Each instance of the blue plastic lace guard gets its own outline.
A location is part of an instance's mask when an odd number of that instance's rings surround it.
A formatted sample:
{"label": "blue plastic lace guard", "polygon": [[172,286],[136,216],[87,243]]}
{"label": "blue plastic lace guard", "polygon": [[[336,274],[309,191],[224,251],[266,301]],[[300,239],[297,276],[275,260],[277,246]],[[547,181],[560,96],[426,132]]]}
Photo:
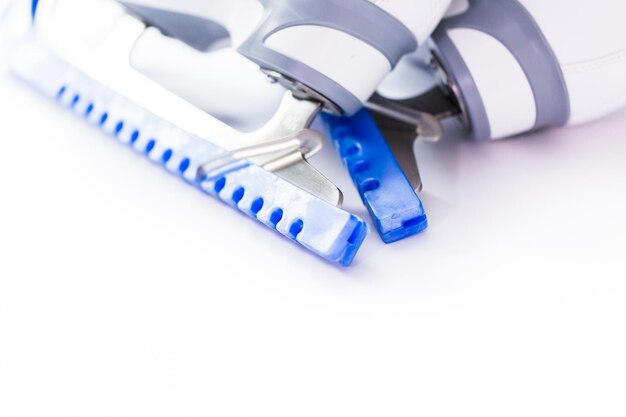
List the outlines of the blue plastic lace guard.
{"label": "blue plastic lace guard", "polygon": [[162,120],[129,101],[122,98],[57,57],[43,46],[30,38],[19,46],[21,53],[13,59],[12,66],[14,72],[49,96],[54,97],[73,112],[81,116],[125,144],[163,166],[166,170],[201,189],[325,259],[345,266],[350,265],[367,234],[367,225],[359,218],[318,198],[271,172],[244,160],[237,167],[219,172],[214,176],[197,181],[197,168],[207,161],[223,155],[225,151],[204,139],[194,136]]}

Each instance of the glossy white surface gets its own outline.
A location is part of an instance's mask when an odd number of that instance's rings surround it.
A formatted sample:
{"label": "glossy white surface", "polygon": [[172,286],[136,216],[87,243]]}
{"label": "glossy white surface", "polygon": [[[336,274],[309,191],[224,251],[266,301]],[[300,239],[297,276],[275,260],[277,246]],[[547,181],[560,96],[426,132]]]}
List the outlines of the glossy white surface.
{"label": "glossy white surface", "polygon": [[624,17],[626,13],[626,2],[619,0],[599,0],[591,2],[584,0],[553,0],[548,4],[542,0],[520,0],[521,4],[528,10],[541,28],[562,64],[567,65],[588,61],[604,57],[626,48],[626,28],[624,24]]}
{"label": "glossy white surface", "polygon": [[499,139],[530,130],[535,126],[536,118],[536,109],[535,98],[530,83],[518,61],[506,46],[497,39],[481,31],[465,28],[459,28],[448,31],[449,36],[468,68],[483,102],[490,127],[491,139]]}
{"label": "glossy white surface", "polygon": [[[0,114],[2,143],[0,225],[0,415],[5,416],[282,416],[556,416],[623,416],[625,383],[626,247],[626,111],[592,124],[488,144],[461,143],[452,139],[418,148],[426,190],[423,197],[432,225],[425,234],[387,247],[371,234],[351,269],[336,269],[184,183],[3,73],[0,77]],[[346,207],[367,216],[333,150],[313,162],[346,191]]]}

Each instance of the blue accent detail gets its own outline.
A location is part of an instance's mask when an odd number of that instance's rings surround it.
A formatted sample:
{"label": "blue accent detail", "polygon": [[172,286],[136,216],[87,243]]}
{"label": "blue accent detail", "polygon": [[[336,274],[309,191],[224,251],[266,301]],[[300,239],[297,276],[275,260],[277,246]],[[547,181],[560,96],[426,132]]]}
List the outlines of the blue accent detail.
{"label": "blue accent detail", "polygon": [[106,112],[102,114],[99,123],[99,125],[102,126],[105,124],[109,116],[108,117],[108,112],[107,114]]}
{"label": "blue accent detail", "polygon": [[289,233],[292,239],[296,239],[297,237],[302,231],[304,227],[304,222],[300,219],[296,219],[291,225],[289,231]]}
{"label": "blue accent detail", "polygon": [[367,229],[367,225],[362,222],[356,226],[353,230],[347,241],[350,245],[360,244],[364,239],[367,235],[368,231]]}
{"label": "blue accent detail", "polygon": [[59,100],[63,97],[67,89],[67,87],[66,86],[62,86],[58,91],[56,97]]}
{"label": "blue accent detail", "polygon": [[156,144],[156,140],[152,139],[147,142],[145,149],[145,154],[147,155],[151,154],[150,153],[154,148]]}
{"label": "blue accent detail", "polygon": [[[272,173],[256,165],[248,163],[238,165],[235,169],[227,168],[221,172],[206,178],[199,184],[202,189],[280,233],[327,260],[346,266],[350,265],[368,232],[367,224],[357,217],[326,202],[295,186]],[[232,190],[242,187],[247,195],[261,196],[248,203],[244,199],[234,206],[231,192],[223,192],[227,181],[231,184]]]}
{"label": "blue accent detail", "polygon": [[37,9],[39,1],[40,0],[32,0],[31,7],[31,14],[33,21],[35,18]]}
{"label": "blue accent detail", "polygon": [[85,117],[89,117],[92,112],[93,112],[94,108],[94,104],[92,103],[90,103],[85,110],[85,114],[84,112]]}
{"label": "blue accent detail", "polygon": [[185,171],[189,168],[190,164],[190,159],[188,158],[184,158],[180,163],[178,169],[178,170],[181,175],[185,173]]}
{"label": "blue accent detail", "polygon": [[282,219],[284,214],[282,209],[278,208],[272,212],[272,213],[270,217],[270,221],[272,225],[276,228],[278,224]]}
{"label": "blue accent detail", "polygon": [[124,127],[124,123],[123,121],[119,121],[115,127],[114,133],[115,135],[119,135],[121,131],[122,131]]}
{"label": "blue accent detail", "polygon": [[138,130],[134,130],[132,134],[131,135],[130,140],[130,144],[133,145],[138,139],[140,135],[140,133]]}
{"label": "blue accent detail", "polygon": [[226,184],[226,179],[225,177],[221,177],[215,182],[214,187],[214,191],[219,194],[224,188]]}
{"label": "blue accent detail", "polygon": [[171,149],[167,149],[163,154],[161,160],[162,158],[162,162],[165,164],[170,160],[173,154],[173,152]]}
{"label": "blue accent detail", "polygon": [[260,198],[255,199],[252,204],[250,210],[251,213],[256,216],[261,210],[264,206],[264,202],[263,198],[259,197]]}
{"label": "blue accent detail", "polygon": [[232,197],[232,201],[236,204],[238,204],[243,198],[245,194],[245,190],[243,187],[239,187],[233,192]]}
{"label": "blue accent detail", "polygon": [[386,143],[370,114],[367,110],[362,110],[351,118],[343,118],[327,115],[322,115],[330,127],[332,138],[367,208],[375,223],[382,240],[387,244],[416,234],[427,228],[427,219],[421,202]]}

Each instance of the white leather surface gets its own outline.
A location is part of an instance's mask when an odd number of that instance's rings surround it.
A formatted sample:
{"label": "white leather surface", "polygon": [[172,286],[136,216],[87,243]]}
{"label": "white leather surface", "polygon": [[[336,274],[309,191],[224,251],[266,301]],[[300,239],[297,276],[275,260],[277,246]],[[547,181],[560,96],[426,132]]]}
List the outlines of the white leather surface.
{"label": "white leather surface", "polygon": [[457,28],[449,31],[448,35],[469,69],[484,106],[489,123],[492,140],[499,139],[530,130],[535,126],[537,111],[533,91],[526,75],[515,57],[503,43],[491,36],[478,30],[466,28]]}
{"label": "white leather surface", "polygon": [[601,0],[592,2],[583,0],[556,0],[548,3],[542,0],[522,0],[521,2],[529,11],[542,29],[562,66],[571,101],[571,124],[583,123],[610,112],[626,105],[626,28],[624,21],[626,14],[626,3],[622,0]]}

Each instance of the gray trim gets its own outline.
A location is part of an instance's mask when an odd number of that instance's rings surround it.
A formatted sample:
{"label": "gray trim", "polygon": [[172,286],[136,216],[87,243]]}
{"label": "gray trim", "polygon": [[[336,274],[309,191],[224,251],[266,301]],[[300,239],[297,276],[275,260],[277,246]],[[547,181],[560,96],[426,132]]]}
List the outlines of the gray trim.
{"label": "gray trim", "polygon": [[486,116],[484,107],[473,109],[471,106],[480,99],[477,89],[465,64],[457,62],[460,57],[446,32],[455,28],[468,28],[486,33],[498,40],[507,47],[520,64],[530,84],[534,95],[537,110],[534,129],[563,126],[570,118],[570,106],[568,90],[557,57],[536,22],[526,9],[516,0],[472,0],[470,9],[465,13],[444,20],[433,36],[441,50],[441,54],[447,69],[458,83],[461,98],[465,103],[470,121],[477,124],[471,127],[478,129],[473,135],[478,138],[489,138],[483,135],[485,131],[483,123]]}
{"label": "gray trim", "polygon": [[240,48],[239,52],[256,63],[263,69],[277,72],[293,80],[296,80],[316,92],[330,102],[344,114],[354,114],[363,107],[363,103],[349,91],[333,80],[316,70],[298,61],[283,55],[268,48],[257,48],[250,52]]}
{"label": "gray trim", "polygon": [[[323,95],[336,104],[347,114],[352,114],[362,108],[362,103],[352,94],[334,81],[310,67],[298,61],[283,55],[264,46],[264,41],[272,34],[288,27],[307,25],[317,25],[339,30],[365,42],[381,52],[389,61],[393,68],[401,57],[417,49],[417,42],[413,34],[398,20],[380,8],[366,0],[261,0],[267,10],[264,19],[255,32],[237,49],[240,53],[264,68],[275,71],[304,84]],[[332,49],[332,44],[323,46]]]}
{"label": "gray trim", "polygon": [[121,1],[130,11],[136,14],[150,25],[158,28],[165,34],[180,40],[192,47],[200,51],[206,51],[216,42],[230,37],[229,33],[226,28],[214,21],[191,15],[148,7],[125,2]]}
{"label": "gray trim", "polygon": [[397,19],[379,7],[366,0],[261,0],[265,7],[266,13],[265,19],[252,37],[253,41],[261,45],[273,33],[292,26],[313,25],[328,27],[344,32],[367,43],[381,52],[394,67],[405,54],[415,51],[418,45],[413,33]]}
{"label": "gray trim", "polygon": [[489,139],[491,136],[491,129],[484,104],[475,82],[467,65],[445,30],[437,30],[434,35],[433,39],[437,45],[438,49],[434,51],[436,57],[440,62],[448,78],[449,83],[456,96],[464,118],[469,128],[471,138],[475,140]]}

